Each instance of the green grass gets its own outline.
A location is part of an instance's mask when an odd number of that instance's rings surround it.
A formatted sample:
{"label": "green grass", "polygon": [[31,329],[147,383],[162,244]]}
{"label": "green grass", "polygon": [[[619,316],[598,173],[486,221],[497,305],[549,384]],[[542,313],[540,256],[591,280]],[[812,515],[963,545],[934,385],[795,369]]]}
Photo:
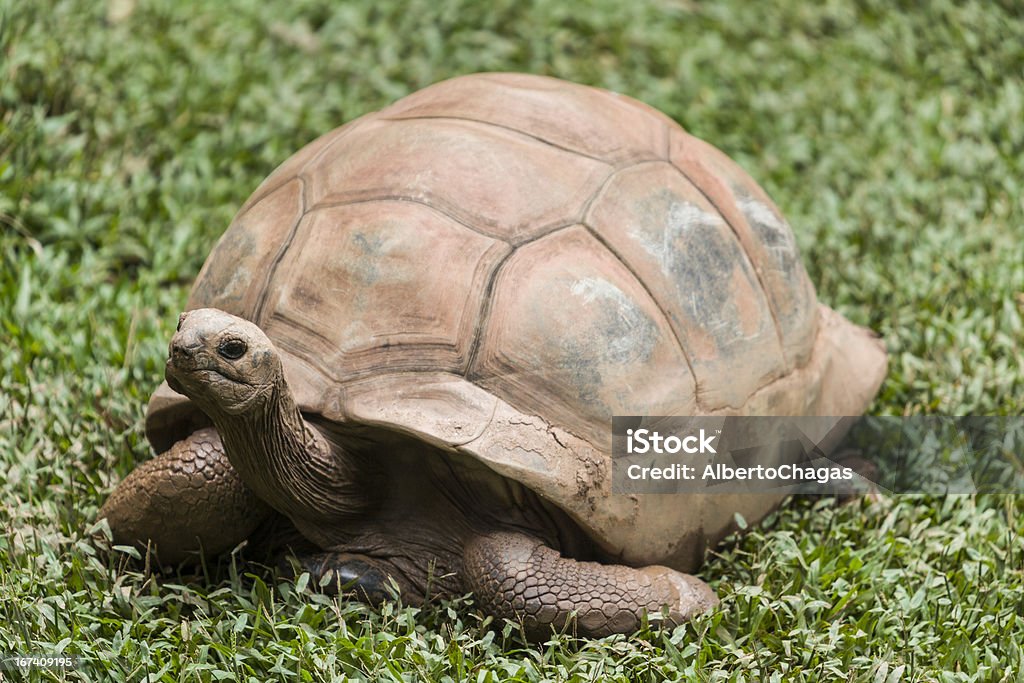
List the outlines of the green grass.
{"label": "green grass", "polygon": [[[141,430],[145,400],[161,378],[166,343],[204,257],[241,203],[272,168],[318,134],[441,78],[481,70],[517,70],[548,74],[622,91],[654,105],[733,156],[762,183],[791,220],[821,299],[882,334],[891,353],[891,372],[873,411],[888,414],[1022,414],[1024,408],[1024,11],[1013,0],[917,4],[884,1],[780,3],[598,0],[572,7],[562,2],[439,0],[246,0],[237,2],[0,0],[0,652],[77,654],[86,660],[70,680],[401,680],[723,680],[1024,681],[1024,500],[1020,497],[904,497],[843,507],[798,500],[709,559],[703,574],[723,597],[721,608],[674,631],[587,642],[566,637],[529,647],[512,626],[485,622],[468,599],[421,610],[339,603],[228,557],[199,576],[162,575],[94,549],[88,530],[111,487],[150,452]],[[34,680],[66,676],[35,671]]]}

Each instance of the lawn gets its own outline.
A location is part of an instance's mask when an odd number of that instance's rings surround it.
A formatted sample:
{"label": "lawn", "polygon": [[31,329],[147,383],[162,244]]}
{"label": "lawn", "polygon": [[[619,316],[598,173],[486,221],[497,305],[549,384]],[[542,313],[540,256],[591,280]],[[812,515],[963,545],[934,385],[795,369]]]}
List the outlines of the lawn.
{"label": "lawn", "polygon": [[[673,631],[587,641],[562,636],[540,646],[527,645],[513,625],[487,622],[468,599],[421,609],[390,605],[379,611],[316,594],[301,577],[295,584],[231,556],[196,573],[161,573],[131,560],[128,550],[99,552],[90,538],[97,510],[113,486],[151,452],[142,432],[145,401],[162,377],[165,347],[204,257],[247,196],[276,165],[317,135],[437,80],[473,71],[512,70],[546,74],[621,91],[657,107],[740,162],[787,213],[821,300],[881,334],[891,354],[890,374],[871,412],[882,414],[1024,414],[1024,11],[1015,0],[917,3],[875,0],[779,3],[593,0],[587,3],[450,0],[240,0],[228,3],[173,0],[0,1],[0,653],[71,654],[83,658],[76,672],[32,671],[30,679],[191,681],[452,680],[721,680],[1024,681],[1024,496],[902,496],[837,506],[828,500],[797,500],[709,557],[703,574],[723,599],[719,609]],[[0,679],[18,680],[25,674],[0,670]]]}

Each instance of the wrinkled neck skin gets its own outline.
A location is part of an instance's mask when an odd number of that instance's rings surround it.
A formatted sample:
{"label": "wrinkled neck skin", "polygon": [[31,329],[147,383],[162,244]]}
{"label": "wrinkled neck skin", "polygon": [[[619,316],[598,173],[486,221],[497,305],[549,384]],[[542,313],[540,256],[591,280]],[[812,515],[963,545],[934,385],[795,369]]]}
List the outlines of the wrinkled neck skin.
{"label": "wrinkled neck skin", "polygon": [[314,427],[303,418],[283,379],[269,388],[267,398],[242,414],[232,415],[214,409],[207,412],[221,436],[228,459],[249,487],[263,500],[276,510],[297,522],[308,520],[344,519],[357,513],[368,504],[365,494],[359,491],[356,459],[333,445]]}

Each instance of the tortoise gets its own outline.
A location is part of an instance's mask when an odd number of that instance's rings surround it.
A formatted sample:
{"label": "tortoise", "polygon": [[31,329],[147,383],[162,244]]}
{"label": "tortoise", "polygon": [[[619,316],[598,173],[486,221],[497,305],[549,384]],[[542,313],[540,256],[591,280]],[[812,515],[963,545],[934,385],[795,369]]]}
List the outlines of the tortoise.
{"label": "tortoise", "polygon": [[245,203],[204,264],[170,343],[165,380],[149,401],[145,431],[158,456],[142,464],[118,486],[102,509],[116,542],[150,544],[164,563],[225,552],[275,522],[299,553],[298,566],[320,585],[355,588],[365,600],[384,599],[395,585],[408,603],[471,592],[484,611],[521,622],[532,637],[569,626],[589,637],[636,630],[646,617],[676,624],[716,604],[714,592],[695,575],[707,548],[735,529],[735,514],[757,521],[780,503],[781,495],[614,495],[611,491],[611,416],[616,415],[859,415],[867,409],[885,375],[886,355],[878,338],[818,302],[788,225],[766,193],[730,159],[648,105],[615,93],[537,75],[487,73],[440,82],[328,133],[283,162]]}

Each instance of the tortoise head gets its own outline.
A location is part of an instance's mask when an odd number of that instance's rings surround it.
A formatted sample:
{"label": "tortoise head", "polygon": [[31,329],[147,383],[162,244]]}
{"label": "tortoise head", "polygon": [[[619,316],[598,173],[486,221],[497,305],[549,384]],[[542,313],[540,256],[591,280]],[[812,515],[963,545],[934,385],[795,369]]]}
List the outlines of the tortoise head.
{"label": "tortoise head", "polygon": [[169,387],[193,400],[204,412],[212,417],[216,414],[238,415],[258,410],[267,402],[283,379],[283,371],[279,355],[266,335],[254,323],[216,309],[199,309],[180,314],[177,330],[169,345],[165,374]]}

